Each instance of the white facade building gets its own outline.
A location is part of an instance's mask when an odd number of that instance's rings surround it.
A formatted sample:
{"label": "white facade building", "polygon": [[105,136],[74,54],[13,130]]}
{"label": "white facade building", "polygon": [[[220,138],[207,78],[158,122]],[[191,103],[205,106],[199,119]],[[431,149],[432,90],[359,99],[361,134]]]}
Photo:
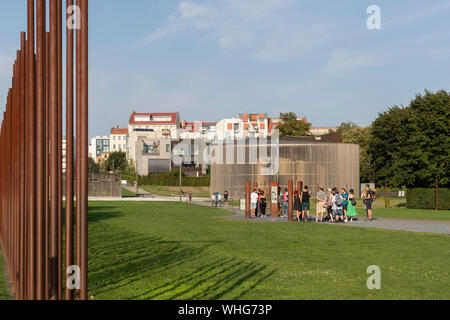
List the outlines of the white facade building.
{"label": "white facade building", "polygon": [[129,132],[128,128],[124,127],[125,128],[120,128],[116,127],[118,128],[113,128],[111,129],[110,142],[110,151],[113,152],[122,152],[127,153],[128,149],[127,145],[128,141],[128,132]]}

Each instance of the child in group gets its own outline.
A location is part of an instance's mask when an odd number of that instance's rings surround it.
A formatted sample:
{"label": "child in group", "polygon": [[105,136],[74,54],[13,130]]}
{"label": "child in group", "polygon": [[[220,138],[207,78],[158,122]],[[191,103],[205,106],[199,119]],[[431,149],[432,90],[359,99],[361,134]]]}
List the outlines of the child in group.
{"label": "child in group", "polygon": [[334,222],[338,223],[339,221],[343,221],[343,214],[342,207],[343,201],[341,196],[337,188],[334,188],[333,191],[332,204],[332,208],[334,220]]}
{"label": "child in group", "polygon": [[288,217],[288,206],[289,208],[288,199],[288,191],[286,188],[282,196],[282,217]]}
{"label": "child in group", "polygon": [[211,197],[212,207],[214,208],[215,207],[216,197],[215,193],[213,193]]}

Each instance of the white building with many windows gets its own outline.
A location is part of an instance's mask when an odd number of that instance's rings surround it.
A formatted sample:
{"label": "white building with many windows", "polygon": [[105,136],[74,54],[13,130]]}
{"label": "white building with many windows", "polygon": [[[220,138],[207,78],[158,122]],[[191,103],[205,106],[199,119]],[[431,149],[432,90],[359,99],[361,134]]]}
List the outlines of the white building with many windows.
{"label": "white building with many windows", "polygon": [[122,152],[127,153],[128,149],[127,145],[128,141],[128,128],[125,127],[121,128],[117,127],[111,129],[110,142],[110,151],[113,152]]}
{"label": "white building with many windows", "polygon": [[108,136],[98,136],[91,139],[89,147],[89,156],[93,159],[98,163],[107,159],[111,151],[110,146],[110,137]]}

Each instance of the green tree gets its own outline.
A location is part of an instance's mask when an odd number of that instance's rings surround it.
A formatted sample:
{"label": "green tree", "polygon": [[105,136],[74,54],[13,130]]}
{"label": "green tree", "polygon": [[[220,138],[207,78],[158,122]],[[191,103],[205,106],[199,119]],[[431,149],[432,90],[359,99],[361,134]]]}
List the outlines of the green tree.
{"label": "green tree", "polygon": [[100,173],[100,165],[96,163],[94,159],[90,157],[88,159],[88,169],[89,173]]}
{"label": "green tree", "polygon": [[366,182],[373,181],[374,175],[373,176],[372,158],[369,152],[369,144],[372,138],[371,131],[371,127],[360,127],[355,125],[355,126],[350,127],[343,131],[342,134],[343,143],[356,144],[360,145],[360,176],[361,182]]}
{"label": "green tree", "polygon": [[428,91],[423,95],[417,95],[406,108],[395,106],[380,114],[373,124],[371,130],[372,136],[368,151],[371,157],[375,181],[381,185],[384,181],[393,186],[422,187],[431,186],[437,178],[442,186],[450,186],[450,173],[448,164],[450,160],[449,154],[450,146],[450,94],[442,90],[435,93]]}
{"label": "green tree", "polygon": [[125,173],[127,171],[128,167],[128,161],[124,152],[112,152],[107,159],[104,164],[104,167],[106,171],[117,172],[121,172]]}
{"label": "green tree", "polygon": [[351,130],[355,128],[359,128],[359,127],[356,123],[349,121],[350,122],[345,122],[341,123],[341,125],[337,128],[336,132],[343,133],[347,131]]}
{"label": "green tree", "polygon": [[283,138],[287,136],[303,136],[308,135],[311,128],[311,124],[298,119],[296,114],[292,112],[287,113],[280,113],[281,122],[277,128],[280,134],[280,138]]}

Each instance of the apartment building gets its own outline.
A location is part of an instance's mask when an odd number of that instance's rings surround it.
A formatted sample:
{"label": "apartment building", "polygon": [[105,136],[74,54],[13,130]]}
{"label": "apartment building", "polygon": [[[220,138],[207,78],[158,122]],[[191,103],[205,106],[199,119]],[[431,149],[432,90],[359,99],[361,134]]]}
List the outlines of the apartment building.
{"label": "apartment building", "polygon": [[217,137],[217,133],[216,129],[217,123],[213,122],[205,122],[201,121],[193,122],[188,122],[184,120],[181,124],[181,128],[180,137],[181,140],[188,139],[194,140],[195,139],[200,139],[203,141],[214,141]]}
{"label": "apartment building", "polygon": [[[217,138],[220,140],[233,140],[243,138],[266,138],[272,135],[273,132],[281,122],[281,118],[269,118],[267,114],[239,114],[238,118],[224,119],[217,123]],[[299,118],[299,120],[306,122],[306,118]]]}
{"label": "apartment building", "polygon": [[179,113],[138,113],[133,111],[130,118],[128,127],[127,154],[129,160],[133,160],[137,167],[139,174],[146,174],[154,172],[167,172],[171,170],[171,160],[172,142],[178,141],[180,137],[180,120]]}
{"label": "apartment building", "polygon": [[156,132],[168,137],[172,140],[179,141],[180,125],[180,118],[179,113],[137,113],[136,111],[132,111],[131,117],[130,117],[128,129],[129,133],[134,132],[139,132],[140,134],[144,134],[147,132]]}
{"label": "apartment building", "polygon": [[95,160],[96,164],[107,159],[111,151],[110,144],[110,137],[108,136],[98,136],[91,139],[89,147],[89,157],[90,157]]}
{"label": "apartment building", "polygon": [[121,128],[117,127],[111,129],[110,140],[110,148],[111,152],[123,152],[127,153],[128,149],[127,144],[128,136],[128,132],[129,132],[127,127],[123,127]]}

